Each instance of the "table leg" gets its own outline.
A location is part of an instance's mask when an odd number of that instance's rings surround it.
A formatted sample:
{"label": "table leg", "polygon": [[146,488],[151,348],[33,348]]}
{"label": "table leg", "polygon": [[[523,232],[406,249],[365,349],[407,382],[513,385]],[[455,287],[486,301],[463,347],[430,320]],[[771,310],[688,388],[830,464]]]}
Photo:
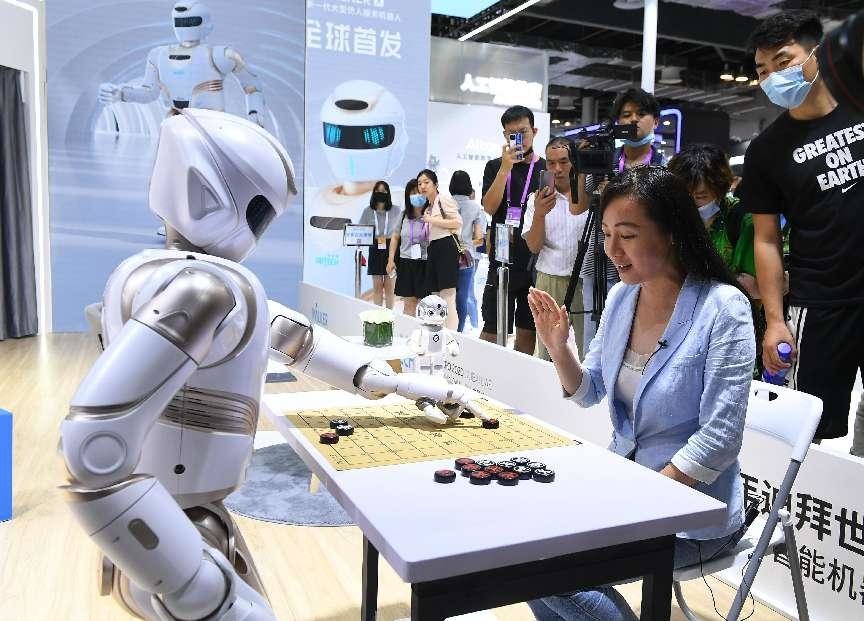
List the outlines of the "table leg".
{"label": "table leg", "polygon": [[642,595],[642,601],[640,621],[668,621],[671,615],[672,581],[674,562],[675,536],[669,536],[667,540],[668,544],[663,549],[656,552],[653,573],[643,576]]}
{"label": "table leg", "polygon": [[411,621],[445,621],[447,615],[440,605],[436,598],[424,597],[413,584],[412,587],[411,610]]}
{"label": "table leg", "polygon": [[378,558],[379,554],[376,548],[375,548],[364,535],[363,542],[362,595],[361,612],[361,617],[362,621],[376,621],[377,615],[378,575]]}

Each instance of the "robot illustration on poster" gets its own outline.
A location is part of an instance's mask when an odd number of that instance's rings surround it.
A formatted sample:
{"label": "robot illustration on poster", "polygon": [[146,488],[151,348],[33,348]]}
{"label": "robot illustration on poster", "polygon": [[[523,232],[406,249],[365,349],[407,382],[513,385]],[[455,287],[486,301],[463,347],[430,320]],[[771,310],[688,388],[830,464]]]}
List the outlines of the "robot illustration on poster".
{"label": "robot illustration on poster", "polygon": [[139,84],[102,83],[99,88],[99,101],[107,106],[122,102],[145,104],[155,101],[163,95],[170,109],[201,108],[225,112],[225,79],[233,75],[245,94],[247,118],[265,128],[272,124],[263,122],[268,116],[259,78],[250,69],[238,51],[227,45],[212,45],[206,41],[215,26],[208,6],[198,0],[179,0],[172,9],[173,31],[178,44],[154,47],[148,54],[143,78]]}
{"label": "robot illustration on poster", "polygon": [[[338,255],[338,264],[350,264],[354,252],[341,248],[344,225],[358,222],[364,208],[369,206],[371,193],[375,183],[380,180],[391,181],[391,176],[402,163],[408,142],[404,107],[389,90],[377,83],[365,80],[351,80],[338,85],[323,103],[320,114],[322,148],[336,183],[310,192],[308,212],[310,216],[305,241],[308,248],[306,259],[311,268],[321,263],[321,257]],[[353,292],[353,272],[344,268],[323,276],[329,285],[343,293]],[[402,179],[391,183],[391,193],[394,205],[401,205],[404,192]]]}
{"label": "robot illustration on poster", "polygon": [[150,207],[166,224],[168,249],[149,249],[125,259],[110,275],[100,306],[89,310],[104,349],[73,397],[61,430],[61,448],[70,480],[63,489],[75,519],[103,553],[100,592],[114,595],[128,611],[149,620],[209,619],[231,621],[268,621],[275,619],[248,548],[221,501],[243,483],[252,452],[268,359],[288,365],[338,388],[375,400],[393,393],[414,401],[425,415],[436,422],[454,421],[464,410],[489,419],[477,393],[437,376],[396,372],[371,349],[346,342],[296,311],[270,300],[256,275],[240,263],[250,255],[271,223],[287,210],[297,192],[294,168],[286,151],[271,134],[249,121],[223,112],[189,108],[163,121],[149,192]]}

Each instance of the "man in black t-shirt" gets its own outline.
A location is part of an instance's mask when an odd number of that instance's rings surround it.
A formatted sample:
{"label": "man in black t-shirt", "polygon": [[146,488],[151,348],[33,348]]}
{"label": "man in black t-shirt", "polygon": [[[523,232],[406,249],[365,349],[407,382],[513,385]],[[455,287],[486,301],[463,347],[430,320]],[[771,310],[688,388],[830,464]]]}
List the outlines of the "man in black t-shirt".
{"label": "man in black t-shirt", "polygon": [[[531,253],[521,234],[528,195],[537,191],[539,171],[545,170],[546,162],[533,151],[533,141],[537,132],[532,111],[525,106],[512,106],[503,113],[501,121],[506,142],[502,150],[502,157],[487,162],[484,172],[482,192],[482,206],[492,219],[489,246],[490,266],[482,301],[483,326],[480,338],[490,342],[496,342],[497,326],[498,262],[495,256],[497,224],[510,224],[508,315],[508,333],[512,331],[515,322],[516,334],[514,349],[533,356],[536,340],[534,321],[527,300],[528,289],[534,284],[532,274],[528,267]],[[520,133],[522,141],[522,158],[511,143],[510,137]]]}
{"label": "man in black t-shirt", "polygon": [[[864,115],[838,106],[821,79],[815,51],[822,37],[822,26],[815,13],[788,11],[763,20],[751,37],[760,84],[772,102],[788,109],[752,142],[745,157],[741,195],[744,206],[753,213],[757,277],[768,323],[763,342],[764,368],[773,373],[787,367],[789,386],[822,398],[823,412],[816,439],[841,437],[847,434],[851,390],[858,369],[864,366]],[[783,315],[783,268],[779,217],[782,212],[791,224],[789,268],[789,310]],[[795,356],[791,365],[781,362],[776,347],[783,341],[793,346]],[[853,452],[864,449],[853,445]]]}

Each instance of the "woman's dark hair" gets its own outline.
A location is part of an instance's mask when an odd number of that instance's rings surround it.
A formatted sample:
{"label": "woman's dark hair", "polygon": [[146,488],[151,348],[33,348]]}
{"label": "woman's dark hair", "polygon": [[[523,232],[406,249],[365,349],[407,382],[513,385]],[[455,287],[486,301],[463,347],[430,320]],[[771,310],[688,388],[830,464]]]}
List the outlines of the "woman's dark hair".
{"label": "woman's dark hair", "polygon": [[[372,193],[370,195],[370,201],[369,205],[370,209],[375,210],[377,202],[375,199],[374,194],[377,192],[383,191],[387,196],[385,203],[385,211],[389,211],[393,207],[391,193],[389,185],[386,181],[380,180],[374,184]],[[383,190],[379,189],[383,186]]]}
{"label": "woman's dark hair", "polygon": [[668,162],[667,169],[681,179],[691,192],[701,183],[705,184],[718,201],[722,200],[733,183],[733,175],[726,155],[719,147],[709,144],[693,144],[684,148]]}
{"label": "woman's dark hair", "polygon": [[769,50],[791,42],[796,42],[809,51],[821,42],[823,35],[823,28],[817,13],[810,11],[792,10],[773,15],[760,22],[750,36],[748,44],[748,48],[752,54],[758,49]]}
{"label": "woman's dark hair", "polygon": [[452,175],[449,186],[449,191],[451,195],[470,196],[473,191],[470,175],[466,171],[460,170],[456,170]]}
{"label": "woman's dark hair", "polygon": [[435,185],[437,187],[439,183],[438,180],[437,174],[433,171],[429,169],[423,169],[418,173],[416,178],[419,180],[419,177],[424,175],[430,179]]}
{"label": "woman's dark hair", "polygon": [[418,188],[419,184],[416,178],[409,179],[405,186],[405,200],[404,205],[403,218],[406,217],[411,220],[416,219],[413,207],[410,200],[411,195],[419,192]]}
{"label": "woman's dark hair", "polygon": [[628,197],[642,204],[649,219],[656,223],[662,232],[670,234],[678,263],[686,273],[700,280],[715,280],[734,286],[746,294],[715,249],[687,187],[678,177],[661,166],[642,166],[629,169],[609,182],[601,198],[601,215],[612,201],[621,197]]}
{"label": "woman's dark hair", "polygon": [[619,118],[624,107],[628,103],[632,103],[636,104],[640,112],[650,114],[656,119],[660,119],[660,105],[657,99],[650,93],[640,88],[634,87],[626,90],[614,101],[612,115],[615,120]]}

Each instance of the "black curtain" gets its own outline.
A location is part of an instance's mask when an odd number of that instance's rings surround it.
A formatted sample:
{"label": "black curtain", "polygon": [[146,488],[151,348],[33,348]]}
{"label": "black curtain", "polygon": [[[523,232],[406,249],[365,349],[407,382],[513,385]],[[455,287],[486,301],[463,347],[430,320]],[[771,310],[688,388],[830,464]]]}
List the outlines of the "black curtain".
{"label": "black curtain", "polygon": [[36,334],[38,328],[32,218],[31,192],[26,124],[27,109],[22,98],[20,72],[0,65],[0,340]]}

